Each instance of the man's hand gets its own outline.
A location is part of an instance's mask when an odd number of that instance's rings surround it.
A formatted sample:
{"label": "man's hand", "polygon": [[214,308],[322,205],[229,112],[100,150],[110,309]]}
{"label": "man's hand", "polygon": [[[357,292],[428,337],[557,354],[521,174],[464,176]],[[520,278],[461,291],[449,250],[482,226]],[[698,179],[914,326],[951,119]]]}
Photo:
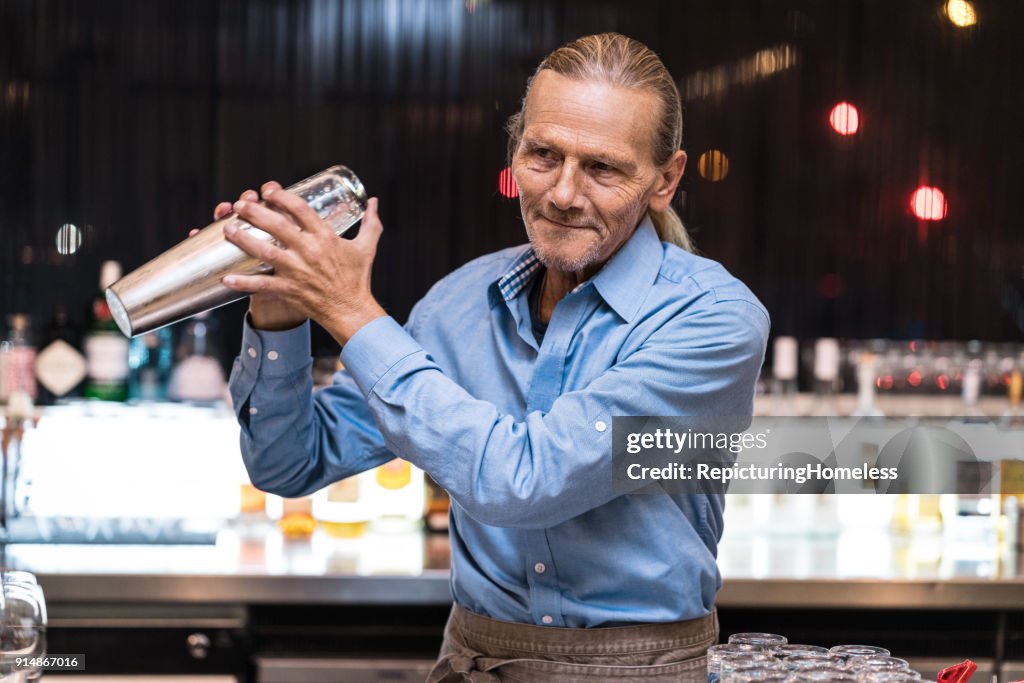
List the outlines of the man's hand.
{"label": "man's hand", "polygon": [[257,203],[255,193],[245,195],[231,207],[240,217],[274,237],[278,244],[261,241],[239,230],[225,230],[226,239],[247,253],[274,267],[273,275],[229,275],[222,281],[230,289],[252,293],[252,320],[255,327],[273,326],[277,329],[293,327],[307,317],[319,322],[342,346],[362,326],[386,313],[375,300],[370,289],[372,264],[383,227],[377,213],[377,198],[370,198],[358,237],[352,240],[340,239],[306,202],[274,181],[260,188],[266,206]]}
{"label": "man's hand", "polygon": [[[306,316],[296,310],[284,300],[274,293],[258,293],[251,294],[249,311],[252,326],[256,329],[273,331],[291,329],[305,322]],[[232,203],[228,202],[222,202],[214,209],[214,219],[219,220],[233,213]],[[240,201],[258,202],[259,197],[255,190],[246,190],[239,197]],[[193,230],[190,236],[199,231]],[[270,187],[269,183],[264,187]]]}

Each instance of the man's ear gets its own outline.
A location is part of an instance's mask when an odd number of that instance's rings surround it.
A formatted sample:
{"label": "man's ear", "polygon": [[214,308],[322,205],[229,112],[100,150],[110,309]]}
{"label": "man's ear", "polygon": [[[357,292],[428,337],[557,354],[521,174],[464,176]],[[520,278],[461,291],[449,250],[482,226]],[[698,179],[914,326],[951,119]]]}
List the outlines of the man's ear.
{"label": "man's ear", "polygon": [[669,206],[684,172],[687,158],[685,151],[680,150],[675,152],[668,162],[660,168],[656,189],[649,202],[649,209],[656,212],[665,211]]}

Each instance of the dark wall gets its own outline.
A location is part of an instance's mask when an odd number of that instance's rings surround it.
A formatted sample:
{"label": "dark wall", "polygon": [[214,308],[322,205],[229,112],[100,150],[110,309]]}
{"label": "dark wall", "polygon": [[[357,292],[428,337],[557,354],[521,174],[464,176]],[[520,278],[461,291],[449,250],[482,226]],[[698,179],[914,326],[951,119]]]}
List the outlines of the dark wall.
{"label": "dark wall", "polygon": [[[0,314],[26,309],[43,322],[58,299],[81,311],[95,289],[100,261],[114,257],[133,269],[208,221],[213,205],[271,178],[290,183],[336,162],[351,166],[380,200],[386,229],[375,271],[375,292],[400,320],[435,279],[479,254],[524,241],[517,205],[496,192],[507,146],[502,123],[518,106],[525,80],[546,52],[581,34],[615,29],[645,41],[660,54],[684,91],[690,161],[678,202],[701,250],[743,278],[771,309],[777,334],[1020,340],[1024,329],[1024,247],[1017,207],[1024,149],[1019,133],[1024,3],[976,1],[979,24],[958,30],[941,14],[942,2],[855,0],[594,1],[455,0],[0,0]],[[921,223],[908,210],[910,191],[924,182],[942,187],[950,203],[947,219]],[[862,129],[849,139],[829,129],[828,110],[841,99],[860,107]],[[699,175],[697,157],[712,147],[728,155],[729,176],[713,184]],[[57,255],[53,235],[67,221],[86,230],[84,245],[74,256]],[[237,304],[219,314],[233,348],[242,305]]]}

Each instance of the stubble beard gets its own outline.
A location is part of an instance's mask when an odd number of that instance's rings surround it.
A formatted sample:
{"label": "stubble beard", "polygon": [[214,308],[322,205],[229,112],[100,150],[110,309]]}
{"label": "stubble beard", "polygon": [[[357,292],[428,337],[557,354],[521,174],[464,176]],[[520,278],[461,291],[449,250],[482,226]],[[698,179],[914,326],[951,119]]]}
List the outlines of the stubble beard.
{"label": "stubble beard", "polygon": [[552,240],[545,241],[538,238],[531,221],[527,219],[524,211],[523,219],[529,241],[537,257],[546,268],[560,272],[580,272],[595,264],[599,261],[604,241],[593,227],[587,228],[568,228],[564,230],[594,230],[598,237],[596,240],[592,241],[583,253],[573,258],[567,257],[557,249],[557,241],[566,241],[556,237]]}

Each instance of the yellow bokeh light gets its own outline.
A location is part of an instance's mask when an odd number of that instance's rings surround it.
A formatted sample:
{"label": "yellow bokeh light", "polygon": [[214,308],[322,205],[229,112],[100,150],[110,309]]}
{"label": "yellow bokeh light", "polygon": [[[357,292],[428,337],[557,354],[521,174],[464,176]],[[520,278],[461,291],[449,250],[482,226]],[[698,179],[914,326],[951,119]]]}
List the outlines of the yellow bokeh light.
{"label": "yellow bokeh light", "polygon": [[978,21],[973,3],[968,0],[948,0],[945,5],[944,12],[951,22],[958,27],[962,28],[972,26]]}
{"label": "yellow bokeh light", "polygon": [[698,168],[701,176],[707,180],[714,182],[721,181],[728,175],[729,167],[729,161],[727,156],[719,150],[715,149],[711,149],[700,155],[698,162]]}

